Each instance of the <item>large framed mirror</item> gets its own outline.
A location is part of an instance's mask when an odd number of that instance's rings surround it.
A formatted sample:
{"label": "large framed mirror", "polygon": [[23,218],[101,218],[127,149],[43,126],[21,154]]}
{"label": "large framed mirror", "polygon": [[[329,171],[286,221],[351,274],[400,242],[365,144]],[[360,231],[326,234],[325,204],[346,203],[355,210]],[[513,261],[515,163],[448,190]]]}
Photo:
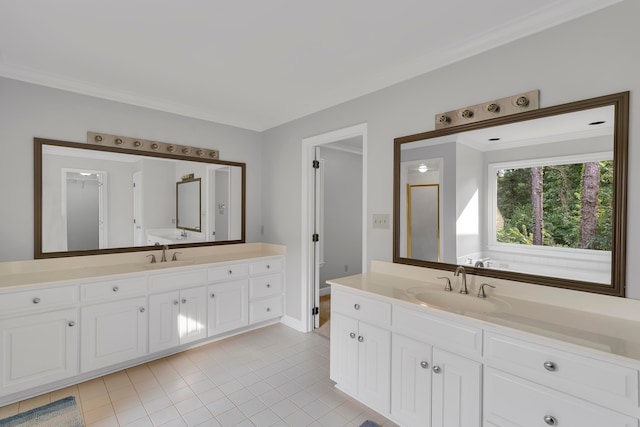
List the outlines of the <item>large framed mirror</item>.
{"label": "large framed mirror", "polygon": [[[624,297],[625,283],[627,160],[629,105],[629,92],[620,93],[402,137],[394,139],[394,221],[393,262],[453,271],[457,265],[463,265],[468,272],[477,275]],[[426,188],[439,188],[438,195],[433,191],[414,191]],[[415,231],[415,223],[430,225]],[[421,246],[430,249],[417,251]]]}
{"label": "large framed mirror", "polygon": [[241,243],[245,242],[245,164],[241,163],[190,157],[167,153],[137,151],[132,149],[34,138],[35,259],[149,250],[159,245],[183,247]]}

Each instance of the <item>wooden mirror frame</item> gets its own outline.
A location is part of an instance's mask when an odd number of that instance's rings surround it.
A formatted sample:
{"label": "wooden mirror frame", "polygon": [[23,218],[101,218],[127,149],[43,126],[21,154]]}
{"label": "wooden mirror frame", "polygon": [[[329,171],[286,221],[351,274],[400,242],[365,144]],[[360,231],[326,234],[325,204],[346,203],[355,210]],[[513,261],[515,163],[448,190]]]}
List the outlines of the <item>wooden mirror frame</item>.
{"label": "wooden mirror frame", "polygon": [[240,167],[242,180],[241,187],[241,238],[237,240],[206,242],[171,244],[168,248],[180,248],[210,246],[245,243],[246,235],[246,163],[206,159],[167,153],[149,152],[117,147],[105,146],[96,146],[87,144],[39,138],[34,138],[34,258],[38,259],[93,255],[146,251],[157,250],[157,246],[138,246],[59,252],[42,252],[42,149],[44,145],[73,148],[78,149],[98,151],[178,160]]}
{"label": "wooden mirror frame", "polygon": [[564,104],[492,119],[395,138],[394,147],[393,262],[448,271],[454,271],[457,265],[445,263],[405,258],[400,256],[400,210],[401,148],[403,144],[480,129],[537,119],[589,109],[613,105],[615,110],[614,139],[613,143],[614,163],[614,182],[611,266],[611,285],[500,270],[464,266],[467,273],[480,276],[596,293],[624,297],[626,281],[626,236],[628,131],[629,125],[629,91],[565,104]]}

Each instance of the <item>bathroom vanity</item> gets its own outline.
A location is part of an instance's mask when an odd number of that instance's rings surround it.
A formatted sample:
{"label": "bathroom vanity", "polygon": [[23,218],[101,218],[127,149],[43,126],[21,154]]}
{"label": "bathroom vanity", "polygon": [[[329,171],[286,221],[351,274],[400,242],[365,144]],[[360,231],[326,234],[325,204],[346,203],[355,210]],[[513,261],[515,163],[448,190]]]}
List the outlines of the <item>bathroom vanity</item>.
{"label": "bathroom vanity", "polygon": [[332,280],[331,376],[338,388],[402,426],[608,426],[639,426],[640,319],[637,301],[506,281],[490,280],[496,288],[486,290],[487,298],[477,298],[478,286],[487,279],[469,276],[469,295],[460,294],[456,280],[452,292],[445,292],[445,282],[437,279],[443,271],[373,261],[370,273]]}
{"label": "bathroom vanity", "polygon": [[184,350],[188,348],[277,322],[283,313],[285,248],[281,246],[256,243],[181,249],[181,260],[150,264],[145,252],[88,257],[3,263],[0,267],[0,406]]}

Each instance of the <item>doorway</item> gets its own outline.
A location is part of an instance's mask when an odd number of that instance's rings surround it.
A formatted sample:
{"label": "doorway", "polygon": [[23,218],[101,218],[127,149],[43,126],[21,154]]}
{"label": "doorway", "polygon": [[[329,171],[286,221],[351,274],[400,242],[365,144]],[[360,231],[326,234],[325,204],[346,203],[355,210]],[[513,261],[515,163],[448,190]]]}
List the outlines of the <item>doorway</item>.
{"label": "doorway", "polygon": [[366,179],[367,127],[365,123],[303,140],[303,172],[305,179],[307,193],[303,199],[303,280],[309,285],[303,288],[303,312],[308,313],[306,331],[317,330],[328,337],[330,325],[326,316],[329,312],[328,301],[330,305],[330,288],[325,282],[334,278],[357,274],[367,270],[366,237]]}

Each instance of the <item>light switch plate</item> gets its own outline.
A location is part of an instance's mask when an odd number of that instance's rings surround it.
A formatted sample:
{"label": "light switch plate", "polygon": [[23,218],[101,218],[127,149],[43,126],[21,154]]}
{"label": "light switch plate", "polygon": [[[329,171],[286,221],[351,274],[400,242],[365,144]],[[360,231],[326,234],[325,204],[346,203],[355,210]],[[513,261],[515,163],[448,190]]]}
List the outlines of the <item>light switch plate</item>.
{"label": "light switch plate", "polygon": [[372,217],[372,228],[377,229],[389,229],[389,214],[373,214]]}

